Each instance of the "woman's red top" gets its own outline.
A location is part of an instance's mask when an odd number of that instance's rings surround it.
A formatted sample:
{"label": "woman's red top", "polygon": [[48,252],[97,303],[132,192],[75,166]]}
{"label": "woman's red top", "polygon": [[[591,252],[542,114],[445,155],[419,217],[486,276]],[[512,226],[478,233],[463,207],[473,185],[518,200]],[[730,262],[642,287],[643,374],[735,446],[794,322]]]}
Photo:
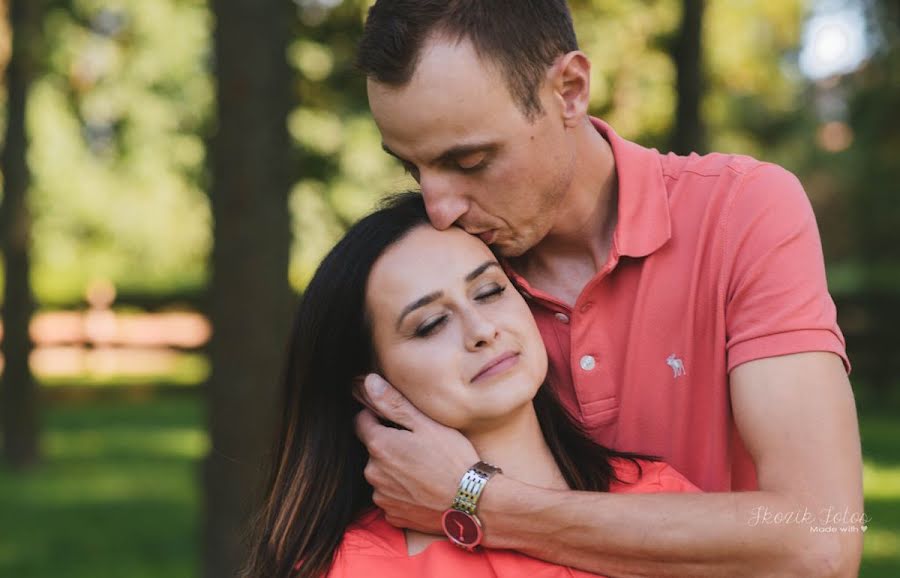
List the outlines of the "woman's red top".
{"label": "woman's red top", "polygon": [[[426,549],[416,555],[409,555],[404,532],[388,523],[382,510],[376,508],[368,511],[349,527],[335,557],[333,566],[327,578],[389,578],[412,577],[435,578],[496,578],[500,577],[555,578],[596,578],[593,574],[539,560],[511,550],[479,549],[473,553],[467,552],[445,540],[429,544]],[[644,474],[639,480],[636,467],[629,460],[613,459],[612,463],[619,478],[627,483],[612,483],[610,493],[631,494],[686,492],[700,492],[698,488],[667,464],[639,460]]]}

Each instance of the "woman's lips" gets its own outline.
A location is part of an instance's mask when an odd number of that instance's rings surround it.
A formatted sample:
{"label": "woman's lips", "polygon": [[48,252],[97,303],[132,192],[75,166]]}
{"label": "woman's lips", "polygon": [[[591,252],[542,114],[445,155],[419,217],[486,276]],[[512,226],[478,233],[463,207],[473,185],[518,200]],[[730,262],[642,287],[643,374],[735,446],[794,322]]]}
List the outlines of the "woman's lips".
{"label": "woman's lips", "polygon": [[499,356],[484,366],[471,380],[473,383],[478,380],[496,375],[505,371],[515,365],[519,359],[519,354],[515,352],[508,352]]}

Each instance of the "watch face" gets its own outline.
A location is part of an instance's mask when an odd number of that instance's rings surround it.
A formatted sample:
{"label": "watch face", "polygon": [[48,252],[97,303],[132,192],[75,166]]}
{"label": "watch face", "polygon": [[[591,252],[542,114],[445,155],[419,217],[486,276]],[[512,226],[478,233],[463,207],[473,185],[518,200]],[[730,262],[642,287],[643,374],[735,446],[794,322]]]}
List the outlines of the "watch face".
{"label": "watch face", "polygon": [[480,544],[483,535],[481,525],[477,518],[459,510],[449,509],[443,513],[442,523],[445,534],[456,544],[467,548],[472,548]]}

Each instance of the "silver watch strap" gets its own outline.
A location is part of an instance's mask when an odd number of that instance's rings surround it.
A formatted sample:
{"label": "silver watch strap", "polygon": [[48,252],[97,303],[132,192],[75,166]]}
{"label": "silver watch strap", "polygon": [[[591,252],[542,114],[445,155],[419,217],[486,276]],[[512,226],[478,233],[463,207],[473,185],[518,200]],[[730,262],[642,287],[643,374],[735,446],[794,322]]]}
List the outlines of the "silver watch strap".
{"label": "silver watch strap", "polygon": [[481,461],[474,465],[465,473],[460,482],[459,487],[452,506],[455,509],[474,515],[476,512],[478,501],[488,480],[497,473],[503,473],[500,468]]}

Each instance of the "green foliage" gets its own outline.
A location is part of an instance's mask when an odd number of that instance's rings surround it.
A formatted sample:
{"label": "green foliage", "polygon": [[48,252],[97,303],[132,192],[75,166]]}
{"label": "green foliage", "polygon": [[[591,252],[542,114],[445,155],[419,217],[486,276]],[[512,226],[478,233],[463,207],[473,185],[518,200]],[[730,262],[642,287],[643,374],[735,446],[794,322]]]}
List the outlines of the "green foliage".
{"label": "green foliage", "polygon": [[848,106],[848,121],[854,130],[855,140],[844,156],[841,166],[844,170],[843,184],[852,195],[853,201],[850,216],[854,223],[859,261],[865,264],[867,285],[900,295],[900,243],[897,238],[900,227],[900,210],[896,201],[900,195],[900,165],[896,162],[900,155],[900,117],[896,114],[900,106],[900,4],[890,18],[883,18],[881,27],[883,42],[880,51],[866,67],[846,79],[844,88],[850,95]]}
{"label": "green foliage", "polygon": [[580,47],[592,61],[592,112],[610,123],[620,135],[649,144],[662,145],[672,125],[675,106],[674,82],[675,70],[668,52],[670,39],[677,29],[680,17],[680,3],[676,0],[606,2],[594,1],[571,2]]}
{"label": "green foliage", "polygon": [[150,2],[81,0],[47,14],[46,22],[46,72],[37,81],[30,98],[28,123],[32,139],[29,161],[34,174],[31,201],[34,217],[34,288],[42,303],[69,302],[80,298],[86,285],[94,279],[109,279],[122,288],[164,292],[170,285],[201,285],[206,277],[205,262],[210,242],[210,216],[202,185],[205,150],[201,134],[211,115],[212,85],[208,68],[210,19],[205,3],[165,0]]}
{"label": "green foliage", "polygon": [[416,185],[395,162],[382,152],[380,136],[368,110],[364,77],[354,67],[356,44],[361,32],[368,3],[358,0],[346,0],[338,3],[307,1],[298,3],[295,41],[289,50],[289,58],[297,76],[297,106],[289,120],[289,128],[298,152],[298,160],[302,177],[293,190],[290,203],[294,220],[294,243],[290,277],[295,289],[305,287],[322,257],[337,240],[348,225],[373,208],[374,203],[385,194]]}
{"label": "green foliage", "polygon": [[796,65],[796,54],[799,50],[801,26],[805,16],[805,0],[764,0],[755,2],[708,3],[705,55],[709,80],[704,110],[712,150],[740,153],[775,160],[768,136],[784,119],[802,109],[805,83]]}

